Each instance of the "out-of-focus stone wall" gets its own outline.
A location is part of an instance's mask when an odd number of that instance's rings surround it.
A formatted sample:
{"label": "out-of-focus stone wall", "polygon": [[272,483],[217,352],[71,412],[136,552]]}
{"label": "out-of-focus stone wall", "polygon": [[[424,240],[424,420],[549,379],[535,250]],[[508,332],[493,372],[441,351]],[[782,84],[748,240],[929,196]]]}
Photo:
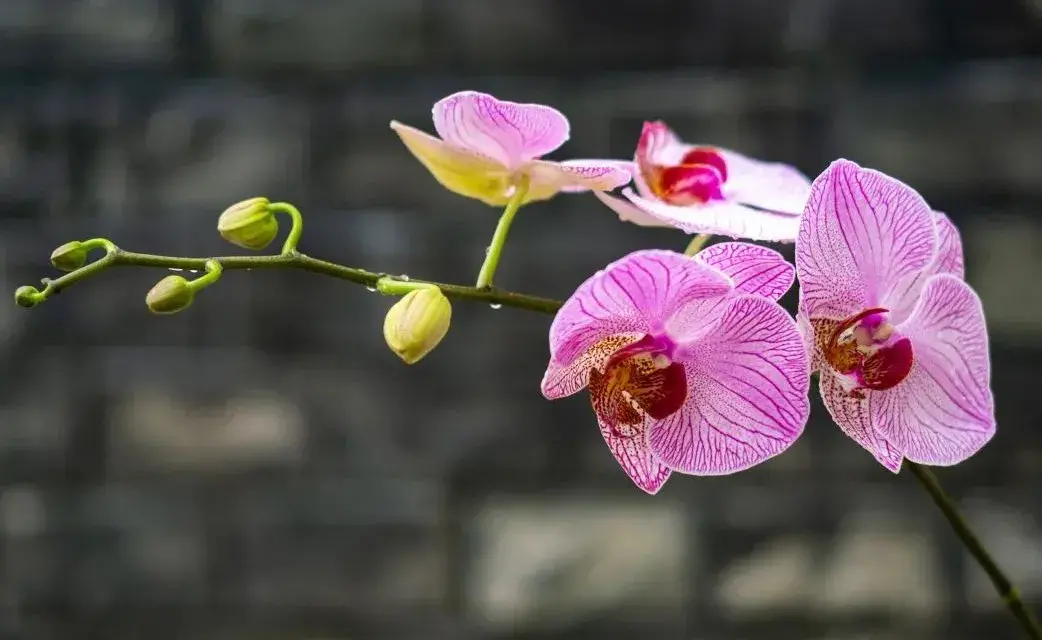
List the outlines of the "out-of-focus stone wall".
{"label": "out-of-focus stone wall", "polygon": [[[654,500],[632,488],[603,447],[584,398],[547,404],[539,395],[548,317],[457,303],[450,336],[426,361],[407,369],[383,346],[379,327],[389,301],[360,287],[303,273],[229,273],[182,315],[149,316],[142,297],[162,272],[111,271],[30,312],[0,304],[0,639],[34,640],[616,638],[973,640],[1016,635],[995,597],[913,480],[883,472],[817,410],[800,444],[752,472],[719,479],[677,478]],[[958,223],[967,242],[968,276],[985,301],[991,327],[1000,434],[979,458],[941,475],[1029,598],[1042,604],[1041,376],[1042,261],[1042,28],[1030,2],[947,0],[716,0],[627,3],[463,0],[4,0],[0,15],[0,283],[7,292],[49,273],[48,252],[68,239],[104,235],[128,249],[179,254],[233,253],[213,231],[217,214],[231,202],[258,194],[296,202],[305,213],[304,252],[373,269],[468,283],[479,265],[497,213],[440,189],[386,128],[391,118],[428,128],[430,103],[459,88],[483,89],[509,99],[550,102],[572,117],[573,137],[560,156],[627,158],[644,119],[666,118],[683,136],[794,164],[812,176],[841,155],[904,178]],[[623,225],[591,196],[564,196],[520,214],[497,280],[506,287],[561,297],[595,269],[637,247],[683,247],[682,234]]]}

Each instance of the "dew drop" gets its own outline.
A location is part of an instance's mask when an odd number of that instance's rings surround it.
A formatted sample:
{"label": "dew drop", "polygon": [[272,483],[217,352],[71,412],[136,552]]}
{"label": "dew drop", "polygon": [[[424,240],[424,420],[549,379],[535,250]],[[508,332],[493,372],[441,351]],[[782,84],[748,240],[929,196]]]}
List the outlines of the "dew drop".
{"label": "dew drop", "polygon": [[377,290],[377,288],[376,287],[368,286],[366,288],[367,291],[372,292],[376,292]]}
{"label": "dew drop", "polygon": [[181,272],[184,270],[180,268],[171,267],[170,266],[169,271],[174,272]]}
{"label": "dew drop", "polygon": [[502,308],[502,304],[498,303],[490,303],[489,307],[494,310],[497,310]]}
{"label": "dew drop", "polygon": [[492,247],[491,246],[487,246],[485,249],[485,254],[486,256],[490,254],[491,252]]}
{"label": "dew drop", "polygon": [[408,275],[402,274],[397,278],[401,281],[406,282],[410,281],[410,279]]}
{"label": "dew drop", "polygon": [[195,274],[199,273],[199,270],[193,269],[187,269],[188,273]]}

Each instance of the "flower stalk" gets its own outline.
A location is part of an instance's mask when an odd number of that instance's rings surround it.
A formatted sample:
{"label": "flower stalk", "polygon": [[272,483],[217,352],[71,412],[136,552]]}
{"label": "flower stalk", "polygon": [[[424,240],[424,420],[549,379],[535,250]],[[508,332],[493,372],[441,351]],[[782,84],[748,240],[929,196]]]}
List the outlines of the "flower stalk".
{"label": "flower stalk", "polygon": [[488,249],[477,280],[476,289],[487,289],[491,287],[512,223],[524,200],[529,190],[529,180],[527,176],[522,176],[500,218]]}

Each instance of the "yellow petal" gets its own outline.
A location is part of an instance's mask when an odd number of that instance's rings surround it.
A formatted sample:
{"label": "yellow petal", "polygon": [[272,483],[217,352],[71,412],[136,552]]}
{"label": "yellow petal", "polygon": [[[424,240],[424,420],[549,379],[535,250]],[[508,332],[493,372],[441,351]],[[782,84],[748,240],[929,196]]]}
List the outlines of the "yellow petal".
{"label": "yellow petal", "polygon": [[503,165],[495,161],[452,146],[441,140],[413,127],[392,120],[390,125],[413,155],[421,162],[441,185],[453,192],[463,196],[479,200],[493,206],[504,206],[509,200],[507,194],[510,188],[509,173]]}

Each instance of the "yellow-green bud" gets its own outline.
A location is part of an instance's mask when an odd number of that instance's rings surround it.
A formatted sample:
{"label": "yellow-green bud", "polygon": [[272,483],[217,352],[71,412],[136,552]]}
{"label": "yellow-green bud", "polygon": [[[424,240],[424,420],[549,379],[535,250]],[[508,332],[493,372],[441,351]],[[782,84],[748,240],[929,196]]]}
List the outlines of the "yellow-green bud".
{"label": "yellow-green bud", "polygon": [[54,267],[63,271],[70,272],[83,267],[86,263],[88,252],[81,242],[77,241],[72,241],[62,245],[54,250],[51,255],[51,262]]}
{"label": "yellow-green bud", "polygon": [[40,302],[41,292],[33,286],[25,285],[18,288],[15,293],[15,301],[18,306],[25,308],[32,308]]}
{"label": "yellow-green bud", "polygon": [[277,236],[279,227],[278,222],[267,198],[259,197],[242,201],[227,208],[219,217],[217,228],[221,236],[230,243],[248,249],[258,251],[267,247]]}
{"label": "yellow-green bud", "polygon": [[186,279],[178,275],[170,275],[159,281],[146,295],[146,303],[150,311],[157,314],[172,314],[184,310],[193,302],[195,293],[190,284]]}
{"label": "yellow-green bud", "polygon": [[447,333],[451,319],[451,304],[441,290],[435,287],[417,289],[410,291],[391,307],[385,318],[383,330],[386,343],[406,364],[413,364],[419,361],[437,346]]}

